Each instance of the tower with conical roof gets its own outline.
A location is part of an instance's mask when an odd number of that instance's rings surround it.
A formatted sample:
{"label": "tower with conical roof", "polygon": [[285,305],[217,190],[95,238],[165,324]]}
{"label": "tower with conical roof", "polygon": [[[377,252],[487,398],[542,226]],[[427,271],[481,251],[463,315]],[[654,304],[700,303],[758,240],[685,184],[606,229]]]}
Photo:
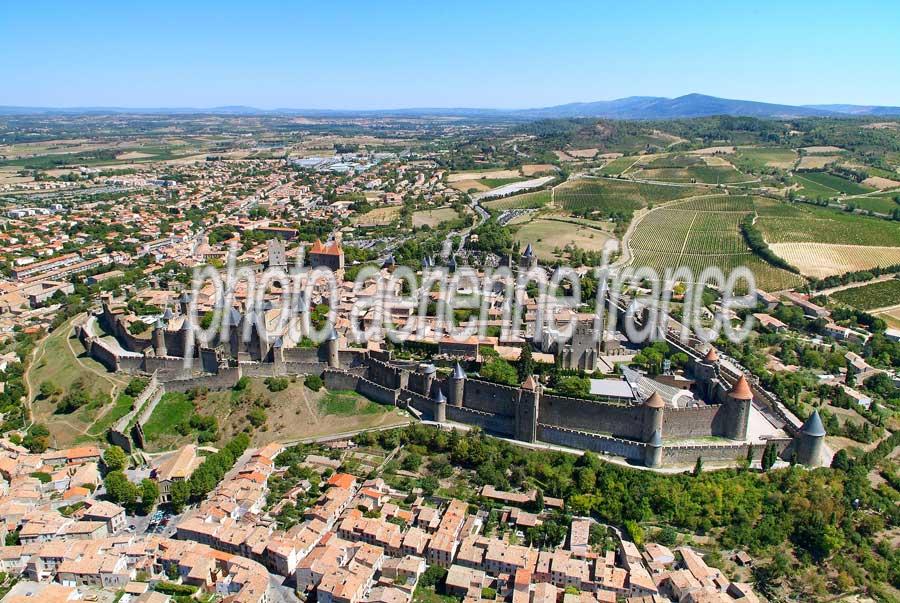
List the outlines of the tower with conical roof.
{"label": "tower with conical roof", "polygon": [[722,435],[730,439],[746,441],[750,410],[753,398],[752,390],[745,376],[741,375],[726,395],[723,411],[724,415],[724,423],[722,427]]}
{"label": "tower with conical roof", "polygon": [[661,429],[657,429],[652,433],[650,438],[647,442],[645,449],[645,454],[644,461],[646,466],[654,468],[660,466],[662,462],[662,442]]}
{"label": "tower with conical roof", "polygon": [[515,438],[521,441],[532,443],[537,440],[537,426],[541,392],[541,387],[533,375],[529,375],[520,388],[519,399],[515,411]]}
{"label": "tower with conical roof", "polygon": [[156,356],[166,356],[168,355],[165,337],[165,333],[166,325],[162,318],[160,318],[155,322],[152,333],[152,345]]}
{"label": "tower with conical roof", "polygon": [[439,385],[436,384],[433,390],[432,399],[434,411],[434,420],[441,423],[446,422],[446,415],[447,399],[444,394]]}
{"label": "tower with conical roof", "polygon": [[800,463],[812,467],[821,466],[823,453],[824,439],[826,432],[818,411],[815,408],[812,413],[803,425],[795,441],[796,460]]}
{"label": "tower with conical roof", "polygon": [[642,440],[648,443],[655,433],[661,433],[663,425],[664,411],[665,404],[664,401],[658,392],[654,391],[643,403],[643,413]]}
{"label": "tower with conical roof", "polygon": [[709,401],[715,400],[718,387],[718,374],[717,367],[719,359],[716,349],[710,346],[703,358],[694,361],[691,370],[703,397]]}
{"label": "tower with conical roof", "polygon": [[329,368],[340,368],[339,352],[338,349],[339,339],[338,335],[334,327],[332,326],[328,335],[323,342],[322,345]]}
{"label": "tower with conical roof", "polygon": [[519,267],[526,270],[533,268],[537,266],[537,257],[530,243],[528,243],[519,260]]}
{"label": "tower with conical roof", "polygon": [[449,383],[449,404],[456,407],[462,407],[464,394],[466,375],[458,361],[457,362],[450,376]]}

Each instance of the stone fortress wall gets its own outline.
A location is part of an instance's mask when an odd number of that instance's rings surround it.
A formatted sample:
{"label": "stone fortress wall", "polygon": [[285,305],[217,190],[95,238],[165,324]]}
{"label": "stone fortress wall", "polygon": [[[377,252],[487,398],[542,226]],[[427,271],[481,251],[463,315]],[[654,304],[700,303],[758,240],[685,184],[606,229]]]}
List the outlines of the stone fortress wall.
{"label": "stone fortress wall", "polygon": [[[500,436],[533,443],[539,442],[613,455],[650,466],[693,462],[698,456],[710,460],[728,460],[746,457],[749,410],[755,398],[771,405],[771,394],[761,395],[757,385],[749,386],[747,380],[674,339],[670,343],[689,354],[691,374],[711,404],[685,408],[664,408],[661,403],[625,404],[620,401],[572,398],[544,392],[536,381],[513,387],[466,376],[459,365],[449,377],[440,377],[435,367],[391,360],[389,354],[349,349],[338,352],[336,336],[313,348],[281,348],[276,345],[259,345],[256,359],[244,352],[232,355],[233,345],[224,341],[213,347],[200,347],[195,351],[200,360],[187,369],[183,358],[169,353],[185,349],[186,330],[166,334],[164,343],[159,332],[153,345],[136,338],[121,327],[121,321],[105,304],[99,321],[106,331],[120,338],[120,352],[78,325],[78,335],[90,355],[113,371],[152,375],[150,391],[131,413],[110,430],[110,440],[130,450],[132,445],[143,446],[142,426],[164,393],[202,388],[217,390],[232,388],[242,376],[261,377],[320,374],[329,389],[352,390],[378,402],[407,409],[422,420],[473,425]],[[802,437],[796,424],[784,417],[784,428],[789,434]],[[740,381],[753,392],[743,397],[733,394]],[[781,451],[790,443],[790,438],[771,442]],[[678,442],[716,437],[715,443]],[[777,405],[772,414],[781,418]]]}

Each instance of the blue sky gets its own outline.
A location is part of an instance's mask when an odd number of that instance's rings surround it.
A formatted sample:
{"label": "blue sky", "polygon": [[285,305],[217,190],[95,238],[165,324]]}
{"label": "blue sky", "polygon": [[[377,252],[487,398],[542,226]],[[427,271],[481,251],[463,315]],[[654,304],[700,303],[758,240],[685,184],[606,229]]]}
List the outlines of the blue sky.
{"label": "blue sky", "polygon": [[521,1],[515,2],[378,2],[293,2],[255,1],[51,2],[6,2],[0,14],[0,105],[55,106],[194,107],[249,105],[264,108],[533,107],[636,95],[676,96],[697,91],[718,96],[794,104],[841,103],[900,105],[900,2],[867,2],[611,2]]}

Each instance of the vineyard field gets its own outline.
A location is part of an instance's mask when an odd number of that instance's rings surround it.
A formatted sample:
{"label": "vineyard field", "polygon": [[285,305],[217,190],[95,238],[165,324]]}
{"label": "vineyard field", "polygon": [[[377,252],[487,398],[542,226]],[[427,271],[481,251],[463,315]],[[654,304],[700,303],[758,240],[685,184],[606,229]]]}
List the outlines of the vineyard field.
{"label": "vineyard field", "polygon": [[831,295],[834,300],[865,311],[893,306],[900,304],[900,280],[891,279],[839,291]]}
{"label": "vineyard field", "polygon": [[900,247],[900,223],[877,218],[853,214],[832,209],[803,204],[791,204],[770,200],[757,200],[756,209],[759,216],[757,226],[763,233],[768,244],[791,243],[820,243],[850,245]]}
{"label": "vineyard field", "polygon": [[719,166],[697,165],[688,167],[646,167],[630,174],[637,179],[682,183],[696,182],[710,184],[727,184],[750,181],[754,178],[745,174],[730,166]]}
{"label": "vineyard field", "polygon": [[704,189],[692,187],[658,185],[608,179],[578,179],[556,188],[554,195],[555,204],[562,209],[581,215],[593,214],[606,217],[626,215],[630,218],[632,212],[647,206],[705,193]]}
{"label": "vineyard field", "polygon": [[674,269],[683,266],[691,270],[695,278],[708,266],[718,266],[726,275],[737,266],[747,266],[754,274],[757,287],[766,290],[778,290],[798,286],[803,282],[800,276],[766,263],[749,249],[740,230],[740,221],[754,208],[751,197],[716,196],[689,200],[652,211],[643,218],[637,226],[630,242],[633,267],[651,266],[663,276],[666,269]]}

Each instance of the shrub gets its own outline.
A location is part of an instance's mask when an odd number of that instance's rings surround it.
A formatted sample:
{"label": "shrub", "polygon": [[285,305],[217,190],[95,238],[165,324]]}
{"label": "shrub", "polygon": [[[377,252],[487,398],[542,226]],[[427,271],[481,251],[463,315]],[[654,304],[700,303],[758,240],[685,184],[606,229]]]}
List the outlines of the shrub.
{"label": "shrub", "polygon": [[267,416],[264,410],[258,407],[256,407],[248,412],[247,417],[250,422],[253,426],[258,428],[264,424],[267,420]]}
{"label": "shrub", "polygon": [[319,391],[324,385],[322,378],[318,375],[311,375],[305,378],[305,383],[306,387],[313,391]]}
{"label": "shrub", "polygon": [[270,377],[265,380],[265,383],[269,391],[273,393],[282,391],[288,388],[289,382],[288,378],[283,378]]}

